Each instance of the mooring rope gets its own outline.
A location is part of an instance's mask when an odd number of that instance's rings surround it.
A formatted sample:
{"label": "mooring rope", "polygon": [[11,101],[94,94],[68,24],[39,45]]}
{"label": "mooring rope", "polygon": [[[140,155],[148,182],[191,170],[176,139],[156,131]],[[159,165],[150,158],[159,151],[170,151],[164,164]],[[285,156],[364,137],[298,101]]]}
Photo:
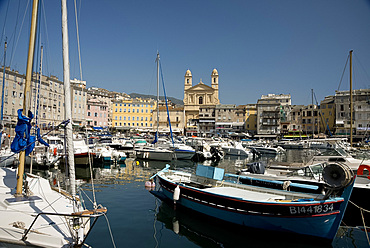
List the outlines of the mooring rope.
{"label": "mooring rope", "polygon": [[362,221],[364,229],[367,239],[369,245],[370,245],[370,241],[367,230],[365,220],[363,214],[363,212],[367,212],[370,213],[370,211],[363,208],[359,206],[353,202],[349,200],[349,202],[360,210]]}

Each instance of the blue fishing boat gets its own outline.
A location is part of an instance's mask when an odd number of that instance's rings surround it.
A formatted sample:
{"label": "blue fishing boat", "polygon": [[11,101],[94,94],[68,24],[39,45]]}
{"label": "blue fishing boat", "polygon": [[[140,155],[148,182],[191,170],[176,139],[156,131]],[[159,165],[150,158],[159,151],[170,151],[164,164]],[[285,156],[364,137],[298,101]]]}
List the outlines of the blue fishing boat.
{"label": "blue fishing boat", "polygon": [[[195,174],[176,170],[170,170],[168,165],[155,175],[159,189],[150,192],[164,201],[173,202],[176,206],[188,208],[197,212],[239,225],[267,230],[293,233],[316,237],[331,242],[335,236],[339,227],[353,187],[355,177],[351,171],[341,164],[332,164],[323,169],[328,185],[332,188],[325,195],[321,194],[298,192],[242,184],[224,179],[224,169],[201,165],[199,164]],[[336,175],[342,175],[338,179]],[[304,185],[296,185],[304,187]]]}

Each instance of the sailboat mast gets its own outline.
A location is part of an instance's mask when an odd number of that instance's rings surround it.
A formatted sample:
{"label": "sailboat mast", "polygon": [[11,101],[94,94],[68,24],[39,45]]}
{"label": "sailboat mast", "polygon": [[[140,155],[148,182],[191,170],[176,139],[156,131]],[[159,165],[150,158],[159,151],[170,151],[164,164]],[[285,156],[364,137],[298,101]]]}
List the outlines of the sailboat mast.
{"label": "sailboat mast", "polygon": [[[31,26],[29,44],[29,49],[27,63],[26,75],[24,91],[23,110],[23,115],[27,116],[31,103],[31,87],[32,73],[35,45],[37,22],[38,5],[39,1],[37,0],[33,0],[33,6],[32,13]],[[23,183],[23,179],[25,160],[25,150],[21,150],[19,154],[19,162],[17,177],[17,185],[16,192],[15,196],[22,196]]]}
{"label": "sailboat mast", "polygon": [[7,42],[5,42],[4,51],[4,62],[3,66],[4,66],[3,72],[3,76],[2,91],[2,97],[1,114],[1,124],[4,124],[2,123],[3,121],[3,115],[4,99],[5,82],[5,77],[6,61],[6,54],[7,46]]}
{"label": "sailboat mast", "polygon": [[67,125],[65,130],[67,153],[68,161],[69,175],[71,190],[71,194],[74,200],[76,194],[75,175],[74,157],[73,144],[72,117],[71,97],[70,78],[69,57],[68,34],[67,8],[66,0],[61,0],[62,6],[62,32],[63,68],[64,91],[65,99],[65,119],[70,120]]}
{"label": "sailboat mast", "polygon": [[2,89],[2,93],[1,114],[1,126],[0,147],[1,149],[2,138],[4,127],[3,120],[3,116],[4,100],[5,82],[5,76],[6,62],[6,58],[7,42],[5,42],[4,51],[4,62],[3,67],[4,65],[3,74]]}
{"label": "sailboat mast", "polygon": [[351,50],[350,53],[350,144],[352,148],[353,136],[352,131],[353,113],[353,100],[352,83],[352,56],[353,50]]}
{"label": "sailboat mast", "polygon": [[313,93],[313,89],[311,89],[312,101],[312,138],[314,138],[315,126],[314,112],[314,108]]}
{"label": "sailboat mast", "polygon": [[159,52],[157,52],[157,56],[156,60],[157,66],[157,128],[156,133],[157,131],[157,137],[159,134],[158,135],[159,123],[159,61],[160,59]]}

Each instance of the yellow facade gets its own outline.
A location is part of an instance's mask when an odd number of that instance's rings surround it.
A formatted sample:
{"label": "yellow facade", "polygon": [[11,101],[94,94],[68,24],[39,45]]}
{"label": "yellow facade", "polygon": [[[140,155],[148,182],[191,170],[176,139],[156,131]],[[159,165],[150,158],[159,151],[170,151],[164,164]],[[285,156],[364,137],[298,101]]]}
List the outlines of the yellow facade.
{"label": "yellow facade", "polygon": [[113,101],[112,106],[112,126],[115,127],[138,128],[153,128],[153,122],[154,124],[153,116],[154,118],[153,112],[155,112],[156,106],[156,102],[150,99],[142,100],[144,99],[125,99],[123,100],[117,100]]}
{"label": "yellow facade", "polygon": [[334,134],[335,118],[335,113],[336,113],[334,100],[334,96],[327,96],[320,104],[320,113],[321,117],[320,122],[320,132],[323,133],[330,134],[330,133]]}
{"label": "yellow facade", "polygon": [[185,75],[184,90],[184,99],[185,125],[188,128],[193,125],[194,125],[193,120],[199,119],[199,108],[203,106],[214,106],[220,103],[219,98],[219,75],[217,70],[213,69],[211,76],[211,86],[206,85],[201,81],[196,85],[193,86],[192,81],[192,75],[190,70],[187,70]]}
{"label": "yellow facade", "polygon": [[257,131],[257,109],[255,104],[249,104],[245,106],[245,130],[249,132],[255,134]]}

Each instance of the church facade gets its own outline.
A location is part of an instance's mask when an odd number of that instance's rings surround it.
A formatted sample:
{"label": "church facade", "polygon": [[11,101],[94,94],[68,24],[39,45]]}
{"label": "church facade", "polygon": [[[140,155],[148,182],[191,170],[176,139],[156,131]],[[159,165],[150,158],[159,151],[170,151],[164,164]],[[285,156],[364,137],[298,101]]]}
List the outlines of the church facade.
{"label": "church facade", "polygon": [[218,89],[219,79],[218,71],[214,68],[211,74],[211,86],[206,85],[201,81],[197,84],[193,86],[193,80],[191,71],[189,70],[186,71],[184,83],[184,96],[183,103],[184,101],[185,124],[185,128],[187,129],[187,133],[190,132],[197,132],[197,129],[199,121],[199,112],[202,107],[207,108],[214,107],[221,102],[219,102],[219,93]]}

